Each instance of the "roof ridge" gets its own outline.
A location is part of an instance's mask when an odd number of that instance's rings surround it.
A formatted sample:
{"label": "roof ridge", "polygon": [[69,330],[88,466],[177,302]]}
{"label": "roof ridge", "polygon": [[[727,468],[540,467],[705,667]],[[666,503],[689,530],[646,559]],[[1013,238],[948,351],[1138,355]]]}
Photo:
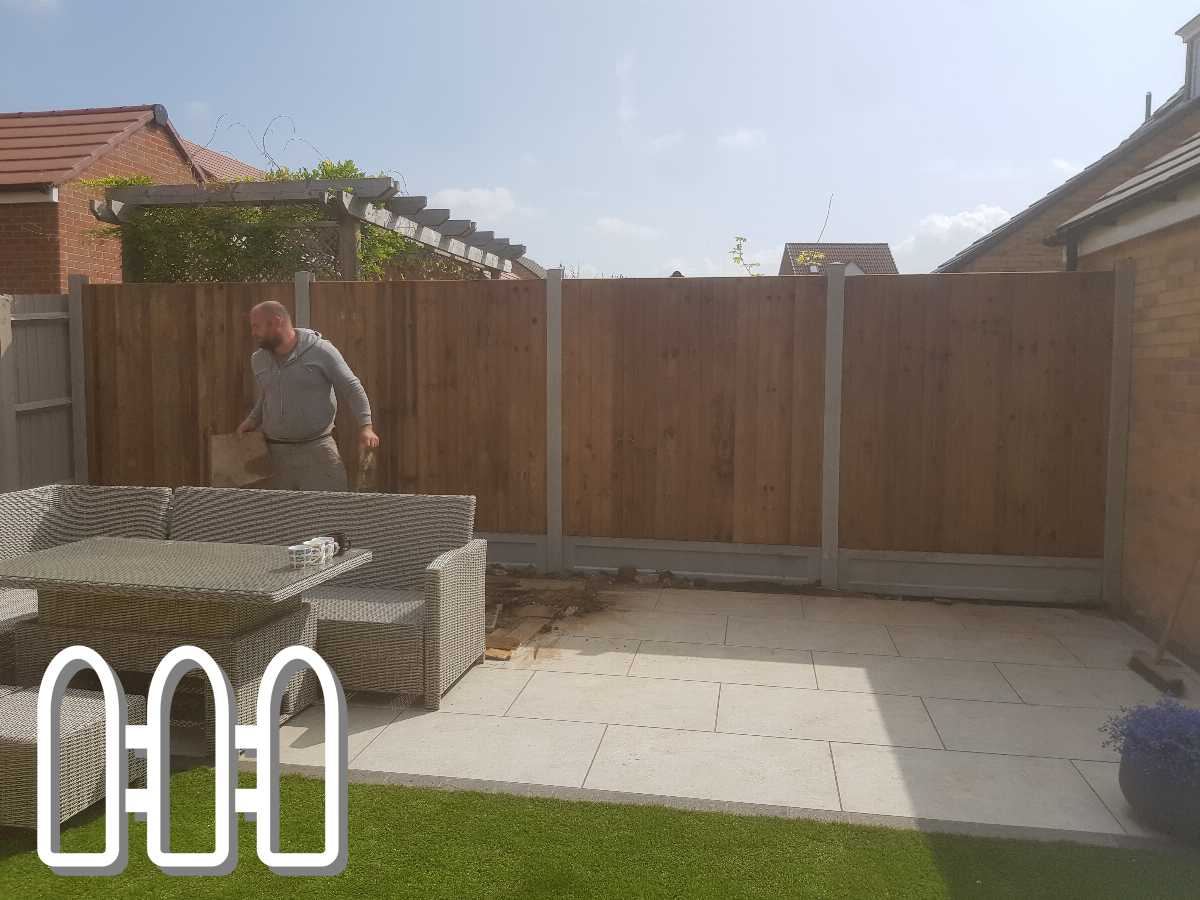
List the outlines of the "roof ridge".
{"label": "roof ridge", "polygon": [[42,117],[56,115],[80,115],[108,113],[153,111],[156,104],[146,104],[142,105],[90,108],[59,109],[12,112],[0,112],[0,118]]}

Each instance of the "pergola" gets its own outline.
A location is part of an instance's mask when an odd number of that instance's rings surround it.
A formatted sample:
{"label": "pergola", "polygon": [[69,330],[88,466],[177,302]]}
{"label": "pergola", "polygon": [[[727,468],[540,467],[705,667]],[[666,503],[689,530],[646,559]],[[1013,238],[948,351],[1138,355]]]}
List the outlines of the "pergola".
{"label": "pergola", "polygon": [[[104,200],[91,201],[91,210],[100,221],[116,225],[125,224],[145,208],[229,205],[266,207],[303,204],[322,206],[328,213],[329,221],[314,223],[314,227],[336,227],[338,231],[338,266],[341,279],[357,281],[359,237],[363,223],[399,233],[437,253],[468,263],[498,278],[512,272],[512,261],[524,257],[526,247],[495,236],[494,231],[479,231],[475,222],[467,219],[452,219],[450,210],[427,208],[427,197],[400,195],[396,180],[384,177],[321,180],[240,182],[211,185],[160,185],[108,188]],[[534,272],[541,269],[530,259],[523,263]]]}

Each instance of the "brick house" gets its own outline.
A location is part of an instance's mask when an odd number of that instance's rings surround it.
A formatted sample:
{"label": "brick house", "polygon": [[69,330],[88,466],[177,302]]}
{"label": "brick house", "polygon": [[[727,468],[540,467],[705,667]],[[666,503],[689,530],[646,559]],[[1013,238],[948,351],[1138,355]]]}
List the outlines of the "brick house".
{"label": "brick house", "polygon": [[66,291],[68,273],[86,274],[95,282],[118,282],[123,277],[120,240],[98,235],[99,225],[89,208],[89,201],[101,196],[102,190],[81,184],[81,180],[143,173],[159,183],[204,183],[206,176],[174,129],[161,105],[0,114],[0,293],[58,293]]}
{"label": "brick house", "polygon": [[[1161,627],[1187,581],[1200,550],[1200,374],[1200,136],[1196,134],[1059,227],[1049,243],[1067,248],[1083,270],[1109,270],[1119,261],[1131,260],[1134,271],[1131,386],[1125,500],[1122,593],[1125,609],[1136,621]],[[1175,644],[1194,659],[1200,659],[1200,584],[1193,583],[1174,629]]]}
{"label": "brick house", "polygon": [[267,172],[204,146],[185,139],[181,142],[194,162],[201,170],[207,181],[262,180],[267,176]]}
{"label": "brick house", "polygon": [[1152,162],[1200,131],[1200,36],[1200,19],[1199,15],[1178,31],[1187,48],[1185,84],[1115,148],[1036,202],[937,267],[936,272],[981,272],[1060,270],[1073,268],[1062,247],[1048,246],[1044,241],[1061,224],[1089,207],[1104,194],[1131,178]]}

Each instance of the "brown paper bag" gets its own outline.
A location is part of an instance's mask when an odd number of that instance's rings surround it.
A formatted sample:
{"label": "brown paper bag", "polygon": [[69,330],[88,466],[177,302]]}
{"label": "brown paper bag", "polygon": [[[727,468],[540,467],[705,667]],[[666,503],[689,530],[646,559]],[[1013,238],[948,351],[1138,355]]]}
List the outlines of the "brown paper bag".
{"label": "brown paper bag", "polygon": [[272,471],[265,439],[261,431],[248,433],[218,434],[209,435],[210,459],[210,485],[216,487],[243,487],[260,486],[271,477]]}

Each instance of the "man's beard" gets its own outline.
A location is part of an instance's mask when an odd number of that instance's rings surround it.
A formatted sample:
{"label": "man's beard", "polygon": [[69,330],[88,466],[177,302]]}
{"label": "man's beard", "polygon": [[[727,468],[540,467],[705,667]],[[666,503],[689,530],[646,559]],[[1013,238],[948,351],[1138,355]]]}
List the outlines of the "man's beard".
{"label": "man's beard", "polygon": [[278,348],[282,341],[282,338],[278,335],[274,335],[260,338],[257,345],[262,349],[273,351]]}

